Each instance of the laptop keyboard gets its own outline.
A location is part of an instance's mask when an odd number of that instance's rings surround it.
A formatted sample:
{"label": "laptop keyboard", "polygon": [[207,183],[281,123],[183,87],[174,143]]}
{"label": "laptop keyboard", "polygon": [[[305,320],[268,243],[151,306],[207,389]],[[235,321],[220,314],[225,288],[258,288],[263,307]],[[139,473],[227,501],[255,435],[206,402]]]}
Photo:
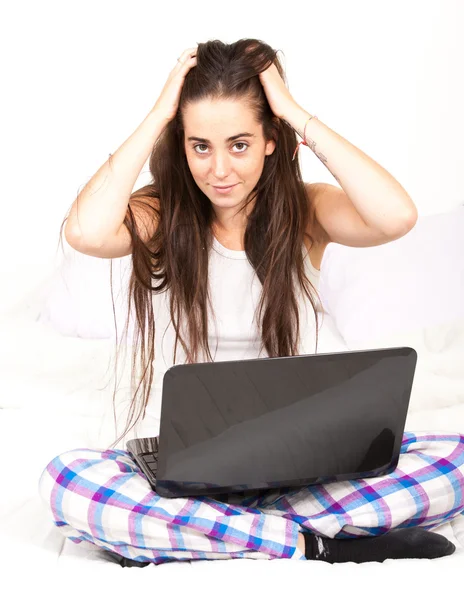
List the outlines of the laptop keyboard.
{"label": "laptop keyboard", "polygon": [[150,452],[144,453],[140,455],[145,462],[147,466],[156,478],[158,459],[158,449],[153,452]]}

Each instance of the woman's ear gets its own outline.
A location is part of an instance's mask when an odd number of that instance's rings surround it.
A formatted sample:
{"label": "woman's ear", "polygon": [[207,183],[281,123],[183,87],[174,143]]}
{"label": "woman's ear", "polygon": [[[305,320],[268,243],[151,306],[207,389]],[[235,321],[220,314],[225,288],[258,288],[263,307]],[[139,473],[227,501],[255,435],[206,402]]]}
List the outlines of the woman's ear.
{"label": "woman's ear", "polygon": [[267,156],[273,153],[275,149],[278,138],[280,127],[280,120],[278,117],[274,116],[273,118],[272,116],[272,122],[274,133],[274,139],[270,140],[266,143],[266,148],[265,152]]}
{"label": "woman's ear", "polygon": [[270,155],[274,152],[276,145],[276,141],[272,140],[269,140],[266,144],[265,153],[266,155]]}

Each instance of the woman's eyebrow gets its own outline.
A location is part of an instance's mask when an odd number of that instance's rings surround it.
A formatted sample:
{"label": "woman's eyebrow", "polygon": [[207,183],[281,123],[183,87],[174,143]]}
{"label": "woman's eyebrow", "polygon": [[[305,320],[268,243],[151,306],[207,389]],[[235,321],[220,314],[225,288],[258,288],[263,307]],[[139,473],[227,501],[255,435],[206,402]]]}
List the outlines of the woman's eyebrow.
{"label": "woman's eyebrow", "polygon": [[[225,140],[226,142],[230,142],[241,137],[255,137],[255,135],[247,132],[244,132],[230,137]],[[192,136],[190,136],[189,138],[188,136],[188,141],[196,141],[204,143],[209,143],[210,141],[209,139]]]}

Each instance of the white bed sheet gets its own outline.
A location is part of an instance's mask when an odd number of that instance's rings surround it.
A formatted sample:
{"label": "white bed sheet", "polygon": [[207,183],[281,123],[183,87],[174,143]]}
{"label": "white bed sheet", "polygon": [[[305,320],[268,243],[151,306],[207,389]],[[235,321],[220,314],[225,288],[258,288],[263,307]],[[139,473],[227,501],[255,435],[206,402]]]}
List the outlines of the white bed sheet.
{"label": "white bed sheet", "polygon": [[[16,592],[33,593],[47,579],[47,598],[82,596],[84,590],[94,589],[93,598],[100,588],[106,595],[139,592],[146,594],[148,584],[157,594],[161,589],[176,597],[187,593],[190,597],[229,596],[252,591],[267,592],[310,595],[312,590],[330,597],[369,595],[374,589],[377,597],[409,592],[430,597],[435,593],[457,593],[461,587],[464,562],[464,515],[434,530],[456,543],[457,549],[453,556],[432,560],[389,560],[382,563],[332,565],[311,561],[235,559],[229,560],[177,562],[140,569],[123,569],[107,560],[103,551],[87,543],[76,544],[64,538],[53,524],[38,494],[37,483],[43,468],[54,456],[67,449],[94,446],[103,440],[101,427],[113,388],[98,392],[92,386],[102,385],[112,342],[107,340],[89,340],[65,338],[32,321],[2,322],[2,341],[0,359],[0,382],[2,386],[0,417],[0,443],[2,462],[0,517],[0,563],[2,567],[2,588],[9,579],[14,583]],[[406,429],[464,432],[464,403],[451,406],[418,411],[409,414]],[[239,588],[229,585],[237,581],[244,581]],[[335,348],[325,337],[325,348]]]}

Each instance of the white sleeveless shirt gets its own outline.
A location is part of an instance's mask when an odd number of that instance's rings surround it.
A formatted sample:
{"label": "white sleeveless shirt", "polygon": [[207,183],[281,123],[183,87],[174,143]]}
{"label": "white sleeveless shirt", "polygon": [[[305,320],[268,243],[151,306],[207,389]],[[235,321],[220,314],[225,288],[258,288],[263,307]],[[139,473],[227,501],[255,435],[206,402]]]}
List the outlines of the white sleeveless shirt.
{"label": "white sleeveless shirt", "polygon": [[[262,286],[244,251],[232,250],[224,247],[214,236],[209,259],[209,283],[212,304],[214,308],[214,316],[208,313],[208,338],[210,351],[214,361],[242,360],[269,356],[265,350],[260,353],[260,336],[255,319],[255,310],[258,304]],[[175,338],[175,331],[171,322],[168,292],[153,295],[153,304],[155,327],[155,344],[154,379],[145,416],[131,432],[130,437],[153,437],[159,434],[159,422],[161,410],[161,397],[163,376],[167,369],[173,365],[173,353]],[[300,308],[300,354],[315,354],[316,324],[313,308],[307,297],[300,295],[298,300]],[[307,249],[303,245],[305,272],[313,286],[318,289],[320,271],[312,265]],[[186,356],[180,343],[177,344],[176,364],[185,363]],[[318,313],[324,313],[323,308],[319,300],[312,290]],[[200,352],[199,362],[206,360],[204,353]],[[318,315],[320,327],[322,315]]]}

